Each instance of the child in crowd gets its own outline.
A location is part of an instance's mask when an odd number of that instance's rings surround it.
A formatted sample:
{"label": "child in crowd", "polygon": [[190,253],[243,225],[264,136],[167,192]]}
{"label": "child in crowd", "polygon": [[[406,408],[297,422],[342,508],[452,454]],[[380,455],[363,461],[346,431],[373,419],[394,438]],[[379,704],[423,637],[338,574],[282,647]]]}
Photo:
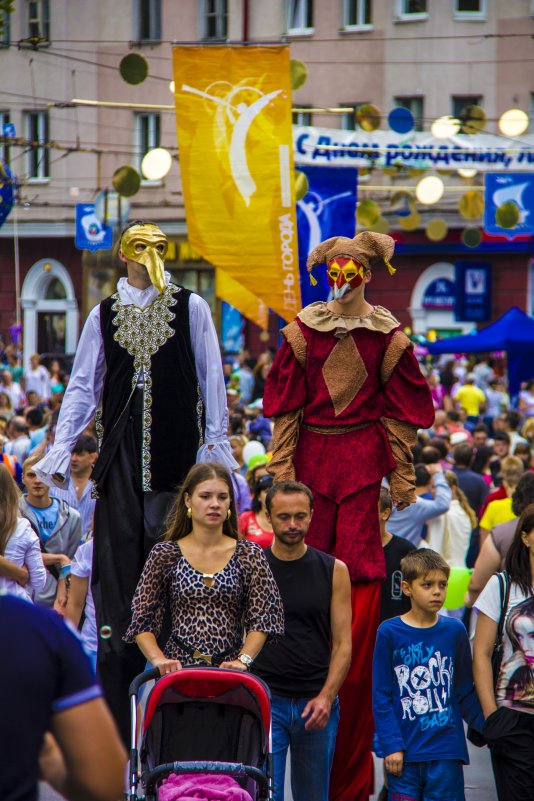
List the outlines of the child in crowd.
{"label": "child in crowd", "polygon": [[470,648],[465,628],[461,622],[438,614],[444,603],[450,569],[442,557],[430,549],[412,550],[401,562],[403,592],[411,599],[411,610],[405,614],[382,623],[378,631],[373,668],[373,708],[375,723],[375,752],[384,759],[389,781],[389,797],[391,801],[418,801],[422,798],[445,798],[449,801],[465,801],[463,767],[469,761],[462,718],[480,732],[484,721],[473,683]]}
{"label": "child in crowd", "polygon": [[65,609],[65,618],[69,620],[78,628],[83,612],[84,620],[81,630],[81,639],[84,650],[88,656],[95,671],[97,658],[98,642],[95,608],[91,588],[93,553],[93,539],[92,537],[78,547],[71,565],[70,584],[67,603]]}
{"label": "child in crowd", "polygon": [[402,592],[402,573],[400,564],[403,557],[413,550],[413,545],[407,540],[387,532],[387,522],[392,512],[392,502],[389,490],[385,487],[381,487],[379,502],[379,517],[381,538],[386,565],[386,578],[382,584],[381,595],[380,622],[402,614],[408,612],[411,607],[409,598]]}
{"label": "child in crowd", "polygon": [[19,511],[18,506],[20,493],[10,472],[4,464],[0,464],[0,593],[8,593],[28,601],[32,601],[34,594],[42,590],[46,581],[46,571],[44,566],[38,537],[32,529],[28,521],[18,517]]}

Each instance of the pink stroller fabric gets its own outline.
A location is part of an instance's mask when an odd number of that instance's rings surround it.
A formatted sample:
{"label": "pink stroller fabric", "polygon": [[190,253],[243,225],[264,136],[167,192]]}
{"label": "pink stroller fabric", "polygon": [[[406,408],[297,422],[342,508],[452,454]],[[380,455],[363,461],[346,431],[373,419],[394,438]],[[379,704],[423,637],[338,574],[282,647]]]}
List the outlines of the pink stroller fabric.
{"label": "pink stroller fabric", "polygon": [[178,775],[172,774],[161,784],[158,795],[158,801],[252,801],[249,793],[240,787],[236,780],[227,775],[207,774],[188,774]]}

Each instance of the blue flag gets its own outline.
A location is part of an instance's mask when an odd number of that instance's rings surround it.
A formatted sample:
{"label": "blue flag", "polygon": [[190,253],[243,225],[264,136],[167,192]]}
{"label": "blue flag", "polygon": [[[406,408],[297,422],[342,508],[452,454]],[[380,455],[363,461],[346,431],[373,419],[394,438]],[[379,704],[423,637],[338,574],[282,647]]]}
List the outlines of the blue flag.
{"label": "blue flag", "polygon": [[305,197],[297,203],[297,214],[299,261],[302,301],[304,306],[313,302],[327,299],[330,291],[327,281],[325,268],[315,269],[314,274],[318,286],[311,286],[306,266],[306,262],[309,252],[321,242],[333,236],[343,236],[352,238],[355,234],[355,215],[357,195],[357,169],[350,167],[342,168],[299,166],[299,171],[305,173],[309,182],[309,190]]}
{"label": "blue flag", "polygon": [[7,218],[13,206],[15,198],[15,179],[8,167],[4,163],[0,161],[0,228]]}

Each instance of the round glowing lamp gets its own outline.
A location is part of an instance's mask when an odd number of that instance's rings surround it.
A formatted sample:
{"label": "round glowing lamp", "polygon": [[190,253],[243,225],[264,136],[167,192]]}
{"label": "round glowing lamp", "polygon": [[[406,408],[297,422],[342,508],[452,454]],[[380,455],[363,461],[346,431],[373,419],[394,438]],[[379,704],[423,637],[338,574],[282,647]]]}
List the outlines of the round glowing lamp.
{"label": "round glowing lamp", "polygon": [[147,180],[156,181],[160,180],[166,176],[170,170],[172,165],[172,157],[169,151],[164,148],[154,148],[146,153],[141,164],[141,171],[143,175]]}
{"label": "round glowing lamp", "polygon": [[466,178],[472,178],[476,176],[478,171],[474,168],[461,168],[457,170],[459,177]]}
{"label": "round glowing lamp", "polygon": [[173,80],[169,82],[169,89],[170,93],[174,95],[175,91],[175,81]]}
{"label": "round glowing lamp", "polygon": [[510,137],[521,135],[526,131],[529,125],[529,117],[522,109],[510,109],[502,114],[499,120],[498,125],[499,129],[503,135]]}
{"label": "round glowing lamp", "polygon": [[416,196],[419,202],[425,205],[431,205],[436,203],[442,198],[444,191],[444,182],[437,176],[426,176],[419,181],[416,187]]}
{"label": "round glowing lamp", "polygon": [[431,126],[431,132],[434,137],[440,139],[447,139],[453,137],[459,132],[461,125],[459,120],[450,116],[442,116],[434,121]]}

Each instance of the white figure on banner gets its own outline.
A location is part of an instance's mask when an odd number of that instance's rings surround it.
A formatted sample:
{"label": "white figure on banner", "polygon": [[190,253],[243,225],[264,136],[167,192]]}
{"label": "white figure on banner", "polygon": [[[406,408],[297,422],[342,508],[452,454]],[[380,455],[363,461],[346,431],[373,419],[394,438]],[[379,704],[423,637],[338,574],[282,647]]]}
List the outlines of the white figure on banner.
{"label": "white figure on banner", "polygon": [[[228,151],[229,155],[231,174],[238,190],[244,200],[246,205],[250,206],[250,199],[256,190],[257,186],[249,170],[246,154],[246,141],[251,125],[259,114],[270,104],[273,99],[282,93],[281,89],[264,95],[257,87],[249,86],[239,86],[235,87],[226,82],[217,82],[207,87],[206,92],[185,84],[181,87],[182,91],[197,95],[219,105],[225,116],[225,123],[232,126]],[[249,93],[257,94],[258,98],[249,104],[242,101],[235,103],[236,94]],[[210,93],[214,86],[228,88],[226,95],[222,97]]]}
{"label": "white figure on banner", "polygon": [[530,214],[530,210],[523,205],[523,195],[525,191],[529,186],[528,182],[518,184],[511,184],[496,190],[493,194],[493,204],[497,207],[509,202],[514,202],[518,208],[520,217],[517,224],[522,224],[526,222],[527,218]]}

